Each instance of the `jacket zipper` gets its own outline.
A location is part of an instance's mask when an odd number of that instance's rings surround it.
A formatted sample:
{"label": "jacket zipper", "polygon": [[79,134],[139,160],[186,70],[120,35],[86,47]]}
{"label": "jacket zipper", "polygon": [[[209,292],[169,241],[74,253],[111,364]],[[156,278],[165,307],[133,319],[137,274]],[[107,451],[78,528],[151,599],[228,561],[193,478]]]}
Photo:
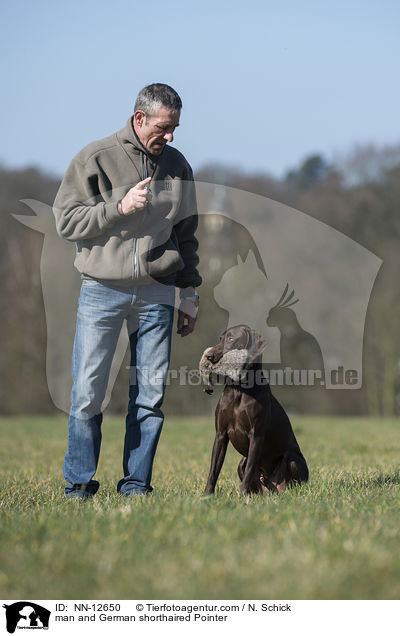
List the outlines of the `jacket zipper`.
{"label": "jacket zipper", "polygon": [[[138,240],[135,236],[134,238],[133,263],[133,280],[135,280],[137,273],[137,246]],[[142,162],[143,176],[143,180],[147,178],[147,173],[148,175],[146,160],[145,156],[142,153]]]}
{"label": "jacket zipper", "polygon": [[[135,279],[137,274],[138,269],[137,250],[138,239],[134,236],[133,265],[133,274],[132,278]],[[142,164],[143,180],[147,178],[149,174],[146,155],[142,154]],[[153,178],[156,168],[155,166],[152,173],[152,178]],[[146,185],[146,191],[148,188]],[[144,213],[146,206],[143,211]]]}

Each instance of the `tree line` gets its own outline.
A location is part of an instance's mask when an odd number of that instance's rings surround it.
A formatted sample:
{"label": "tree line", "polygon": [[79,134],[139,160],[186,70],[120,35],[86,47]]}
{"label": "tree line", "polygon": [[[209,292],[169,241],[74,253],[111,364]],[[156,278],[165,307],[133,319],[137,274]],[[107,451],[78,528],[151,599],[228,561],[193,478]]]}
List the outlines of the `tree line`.
{"label": "tree line", "polygon": [[[358,148],[331,163],[319,154],[310,155],[280,179],[264,174],[250,174],[222,165],[206,165],[194,175],[196,180],[263,196],[301,211],[341,232],[378,256],[383,262],[372,291],[365,322],[363,356],[363,387],[355,391],[321,391],[309,396],[290,387],[279,388],[274,393],[293,410],[308,412],[396,415],[400,414],[400,347],[396,332],[400,305],[400,295],[398,287],[400,222],[398,211],[400,200],[400,145],[383,148],[368,146]],[[46,375],[46,321],[40,269],[44,235],[18,222],[13,216],[33,213],[22,200],[36,200],[51,206],[61,180],[35,167],[16,169],[0,167],[1,280],[0,315],[2,330],[0,410],[3,414],[57,412],[49,393]],[[203,280],[198,331],[184,340],[174,335],[171,369],[196,369],[203,350],[214,343],[217,336],[227,325],[227,316],[223,308],[210,304],[216,287],[225,273],[236,264],[238,253],[244,260],[251,250],[258,257],[243,229],[218,219],[218,209],[211,220],[200,216],[198,230],[200,265]],[[166,395],[165,409],[167,413],[210,414],[214,407],[218,392],[211,398],[205,395],[194,374],[183,384],[173,376]],[[129,358],[127,354],[116,381],[109,409],[120,414],[126,410]],[[58,338],[64,338],[61,327]],[[210,230],[220,228],[219,234]],[[212,316],[207,309],[213,306]]]}

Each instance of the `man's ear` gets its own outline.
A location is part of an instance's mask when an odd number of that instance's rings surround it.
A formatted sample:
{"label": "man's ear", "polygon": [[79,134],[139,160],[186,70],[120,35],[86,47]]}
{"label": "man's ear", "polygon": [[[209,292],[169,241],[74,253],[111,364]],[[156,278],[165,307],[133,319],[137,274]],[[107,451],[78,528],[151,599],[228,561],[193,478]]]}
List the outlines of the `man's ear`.
{"label": "man's ear", "polygon": [[252,329],[250,332],[250,341],[248,349],[249,350],[250,358],[253,360],[259,357],[263,352],[267,346],[268,343],[264,337],[256,331]]}
{"label": "man's ear", "polygon": [[143,111],[139,110],[136,110],[134,114],[134,119],[137,126],[140,127],[145,123],[146,117],[145,113]]}

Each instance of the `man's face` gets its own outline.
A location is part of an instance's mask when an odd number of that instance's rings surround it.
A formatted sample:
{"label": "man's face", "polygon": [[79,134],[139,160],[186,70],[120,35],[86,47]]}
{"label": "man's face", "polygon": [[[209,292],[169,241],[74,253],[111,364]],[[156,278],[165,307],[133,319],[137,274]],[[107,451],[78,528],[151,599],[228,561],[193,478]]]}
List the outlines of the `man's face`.
{"label": "man's face", "polygon": [[153,155],[160,155],[166,144],[172,142],[174,130],[179,124],[180,113],[175,111],[171,111],[164,107],[160,107],[156,113],[150,116],[146,116],[142,111],[136,111],[134,115],[134,127],[136,133],[144,147]]}

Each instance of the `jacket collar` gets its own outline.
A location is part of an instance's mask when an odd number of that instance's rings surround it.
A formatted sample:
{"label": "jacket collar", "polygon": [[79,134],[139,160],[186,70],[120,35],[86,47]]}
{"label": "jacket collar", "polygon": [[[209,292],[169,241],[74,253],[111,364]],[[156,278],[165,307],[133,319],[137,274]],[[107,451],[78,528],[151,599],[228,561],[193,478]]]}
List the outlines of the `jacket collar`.
{"label": "jacket collar", "polygon": [[159,157],[152,155],[144,146],[139,139],[134,130],[133,123],[133,116],[128,119],[126,126],[116,133],[119,140],[128,154],[138,157],[141,155],[145,155],[154,167],[158,162]]}

